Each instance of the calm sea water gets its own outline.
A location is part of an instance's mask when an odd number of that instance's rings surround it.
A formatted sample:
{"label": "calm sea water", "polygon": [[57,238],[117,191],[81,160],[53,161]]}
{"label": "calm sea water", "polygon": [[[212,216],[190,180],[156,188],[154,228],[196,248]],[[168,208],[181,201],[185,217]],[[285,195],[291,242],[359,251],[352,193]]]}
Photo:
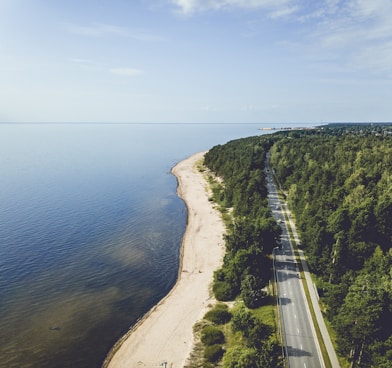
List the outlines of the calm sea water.
{"label": "calm sea water", "polygon": [[100,367],[111,346],[123,335],[134,322],[165,295],[175,283],[178,270],[180,247],[186,221],[186,208],[176,194],[176,180],[169,172],[175,163],[192,154],[232,139],[259,134],[257,125],[116,125],[95,124],[75,125],[23,125],[0,125],[0,368],[22,367],[57,368]]}

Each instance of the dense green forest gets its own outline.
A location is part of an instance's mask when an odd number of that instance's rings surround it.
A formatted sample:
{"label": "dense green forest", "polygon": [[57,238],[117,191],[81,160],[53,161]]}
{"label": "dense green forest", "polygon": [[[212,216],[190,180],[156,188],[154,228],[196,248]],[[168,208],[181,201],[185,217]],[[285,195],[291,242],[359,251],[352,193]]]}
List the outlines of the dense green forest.
{"label": "dense green forest", "polygon": [[392,247],[392,136],[378,128],[358,126],[353,128],[336,126],[317,131],[283,134],[271,149],[271,164],[282,187],[287,193],[289,205],[295,215],[297,227],[300,231],[302,246],[306,252],[311,269],[319,278],[319,289],[327,308],[327,316],[337,332],[339,353],[349,357],[360,367],[392,367]]}
{"label": "dense green forest", "polygon": [[[269,139],[255,137],[233,141],[213,148],[205,156],[205,165],[218,177],[223,179],[222,183],[213,185],[214,200],[221,205],[222,210],[230,213],[226,238],[226,252],[222,268],[215,272],[214,277],[213,290],[216,298],[221,301],[230,301],[238,298],[244,303],[233,307],[230,331],[231,341],[235,341],[225,352],[222,363],[224,368],[248,368],[281,367],[280,348],[273,328],[259,315],[264,313],[258,308],[271,303],[271,299],[263,289],[269,282],[271,275],[271,250],[279,243],[281,228],[272,217],[268,205],[266,184],[263,170],[267,153],[272,143]],[[208,345],[206,348],[207,360],[211,360]],[[213,345],[217,349],[221,348]]]}
{"label": "dense green forest", "polygon": [[[225,237],[226,243],[226,252],[223,268],[215,273],[214,291],[218,300],[232,300],[241,293],[248,307],[258,305],[261,298],[257,296],[257,292],[267,284],[270,278],[270,253],[280,240],[281,228],[272,217],[268,205],[265,178],[263,171],[266,156],[272,141],[256,137],[232,141],[222,146],[216,146],[205,155],[205,165],[211,169],[217,176],[222,178],[224,185],[215,188],[215,196],[224,208],[232,208],[233,221],[229,225],[229,231]],[[254,295],[254,298],[248,298],[247,295]]]}
{"label": "dense green forest", "polygon": [[316,275],[321,300],[325,307],[325,314],[336,332],[338,352],[358,367],[392,367],[392,143],[391,126],[337,125],[308,131],[304,130],[284,132],[236,140],[211,149],[205,157],[205,165],[223,179],[223,184],[214,188],[214,196],[227,209],[232,208],[233,219],[226,237],[227,251],[222,268],[215,273],[214,292],[218,300],[232,300],[238,296],[243,299],[247,307],[253,308],[263,303],[263,294],[259,291],[267,283],[270,276],[270,252],[279,240],[280,228],[272,218],[267,204],[265,180],[263,169],[267,151],[271,152],[270,164],[294,214],[301,239],[301,245],[307,256],[312,272]]}

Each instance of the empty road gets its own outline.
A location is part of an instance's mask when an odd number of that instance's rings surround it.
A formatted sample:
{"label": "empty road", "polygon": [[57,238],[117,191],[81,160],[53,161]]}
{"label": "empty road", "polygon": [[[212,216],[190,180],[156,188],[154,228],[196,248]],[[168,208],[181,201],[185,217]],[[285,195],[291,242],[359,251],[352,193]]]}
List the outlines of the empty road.
{"label": "empty road", "polygon": [[279,315],[285,347],[284,352],[287,357],[288,366],[291,368],[324,368],[324,366],[309,310],[299,272],[282,209],[282,205],[278,196],[277,191],[272,179],[272,174],[266,164],[267,187],[268,189],[268,201],[274,217],[282,227],[282,235],[281,239],[282,247],[274,249],[274,265],[277,282],[278,291]]}

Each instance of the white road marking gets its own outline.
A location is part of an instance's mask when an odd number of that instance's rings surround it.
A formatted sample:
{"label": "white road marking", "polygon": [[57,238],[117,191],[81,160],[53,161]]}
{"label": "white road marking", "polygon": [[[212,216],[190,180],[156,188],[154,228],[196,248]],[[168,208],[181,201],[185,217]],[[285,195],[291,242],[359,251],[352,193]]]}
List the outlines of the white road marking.
{"label": "white road marking", "polygon": [[297,330],[298,336],[300,332],[298,327]]}

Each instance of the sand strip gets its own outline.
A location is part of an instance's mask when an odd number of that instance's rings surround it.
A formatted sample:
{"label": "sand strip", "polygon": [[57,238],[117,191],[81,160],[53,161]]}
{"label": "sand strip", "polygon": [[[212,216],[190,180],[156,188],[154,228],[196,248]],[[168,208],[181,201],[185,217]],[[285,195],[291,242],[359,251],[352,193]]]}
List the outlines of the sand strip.
{"label": "sand strip", "polygon": [[171,170],[178,180],[178,194],[186,203],[188,210],[188,216],[187,227],[183,238],[181,260],[178,281],[174,287],[166,297],[146,314],[112,350],[103,366],[111,368],[136,367],[157,367],[178,368],[183,367],[190,353],[193,342],[193,325],[202,318],[212,301],[209,289],[213,276],[213,271],[220,267],[224,253],[224,244],[223,240],[224,226],[220,215],[208,200],[207,184],[203,176],[196,168],[196,163],[201,160],[205,153],[198,153],[179,163]]}

